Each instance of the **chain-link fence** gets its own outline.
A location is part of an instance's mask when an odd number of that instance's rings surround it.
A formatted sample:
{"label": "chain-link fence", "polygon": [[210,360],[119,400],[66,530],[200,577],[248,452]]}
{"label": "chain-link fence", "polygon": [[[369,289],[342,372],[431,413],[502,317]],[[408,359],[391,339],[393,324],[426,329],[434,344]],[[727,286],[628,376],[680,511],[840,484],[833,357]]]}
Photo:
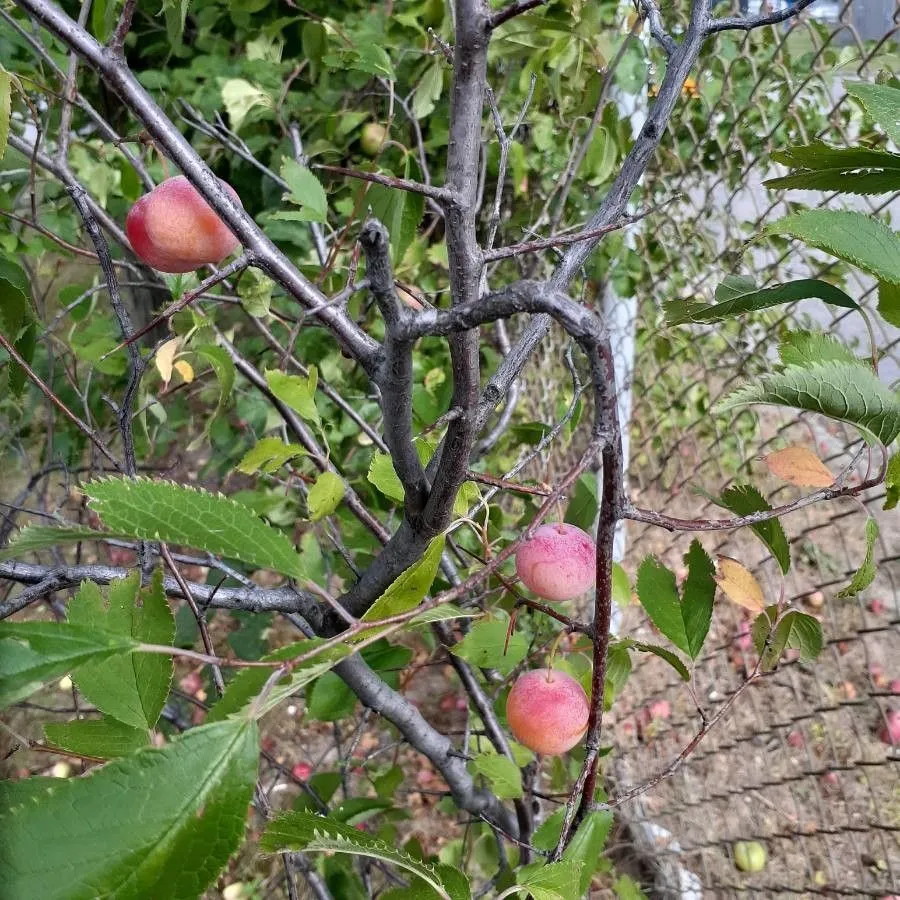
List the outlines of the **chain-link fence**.
{"label": "chain-link fence", "polygon": [[[640,504],[682,516],[722,514],[697,488],[714,495],[730,484],[752,482],[774,503],[788,502],[800,490],[776,482],[756,457],[790,443],[813,448],[837,474],[863,449],[856,432],[820,417],[758,408],[754,414],[716,414],[715,403],[756,371],[766,351],[790,328],[823,328],[867,354],[868,340],[858,315],[810,301],[735,324],[662,330],[659,301],[677,296],[711,300],[715,284],[728,274],[751,275],[761,287],[800,277],[837,278],[865,308],[876,306],[876,284],[793,242],[762,240],[745,245],[765,224],[800,206],[855,207],[898,218],[898,197],[854,198],[770,190],[761,183],[778,169],[769,160],[770,151],[818,138],[841,146],[875,139],[843,85],[844,80],[873,80],[898,47],[900,4],[851,0],[823,5],[788,28],[771,28],[766,35],[738,37],[707,60],[660,149],[646,189],[652,195],[681,197],[650,218],[637,240],[638,255],[666,258],[662,268],[645,270],[637,291],[640,301],[629,478]],[[900,755],[878,736],[890,708],[899,708],[900,648],[900,525],[896,512],[882,513],[883,490],[864,498],[808,507],[784,519],[794,563],[784,582],[787,599],[821,618],[827,645],[815,665],[791,659],[743,693],[727,718],[708,734],[675,774],[621,810],[647,866],[644,883],[657,896],[890,896],[900,891]],[[722,600],[690,690],[654,656],[637,661],[627,688],[614,710],[618,762],[610,767],[615,794],[669,766],[703,725],[699,707],[710,717],[742,683],[754,663],[748,615]],[[749,530],[704,536],[706,549],[738,558],[752,568],[774,602],[783,582],[774,561]],[[634,524],[628,531],[628,571],[653,552],[677,570],[691,539]],[[861,596],[843,601],[835,596],[865,555],[863,507],[880,522],[878,578]],[[900,333],[875,316],[881,378],[892,383],[900,377]],[[734,863],[734,844],[759,840],[769,853],[765,869],[743,874]],[[624,614],[623,631],[636,636],[651,634],[637,607]]]}

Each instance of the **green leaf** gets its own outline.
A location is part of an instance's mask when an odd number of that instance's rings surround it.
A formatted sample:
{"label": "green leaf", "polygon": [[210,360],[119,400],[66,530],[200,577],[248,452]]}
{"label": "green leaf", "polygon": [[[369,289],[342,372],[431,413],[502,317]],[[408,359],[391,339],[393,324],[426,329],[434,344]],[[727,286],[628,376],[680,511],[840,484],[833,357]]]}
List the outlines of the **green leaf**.
{"label": "green leaf", "polygon": [[820,653],[824,644],[820,622],[813,617],[796,611],[787,612],[772,631],[777,615],[777,607],[771,606],[757,617],[751,628],[751,635],[758,653],[762,654],[762,667],[766,670],[772,670],[786,648],[799,649],[801,659],[809,661],[815,659]]}
{"label": "green leaf", "polygon": [[357,700],[356,696],[345,682],[336,674],[332,672],[327,672],[317,679],[308,693],[306,704],[306,714],[309,719],[315,721],[335,722],[350,716],[355,708]]}
{"label": "green leaf", "polygon": [[379,76],[392,80],[396,78],[390,58],[385,50],[381,45],[374,42],[357,44],[348,61],[349,68],[364,72],[372,75]]}
{"label": "green leaf", "polygon": [[623,639],[619,644],[634,649],[638,651],[652,654],[668,663],[678,674],[685,682],[690,681],[690,673],[679,657],[671,651],[663,647],[629,639]]}
{"label": "green leaf", "polygon": [[706,304],[688,300],[670,300],[663,303],[664,314],[669,325],[720,321],[733,316],[761,310],[804,299],[817,298],[833,305],[845,308],[858,309],[858,305],[845,292],[826,282],[813,279],[804,279],[769,288],[756,290],[755,286],[746,292],[737,294],[729,290],[730,298],[715,304]]}
{"label": "green leaf", "polygon": [[298,851],[343,853],[373,858],[399,866],[424,881],[444,900],[471,900],[471,892],[465,876],[459,871],[448,866],[431,864],[417,859],[351,826],[307,812],[289,812],[276,817],[270,822],[260,841],[260,848],[263,852],[275,853],[287,850]]}
{"label": "green leaf", "polygon": [[640,565],[637,574],[636,589],[640,602],[660,632],[686,653],[688,652],[688,642],[680,607],[680,601],[675,574],[661,562],[652,556],[646,556]]}
{"label": "green leaf", "polygon": [[28,696],[41,688],[44,683],[59,677],[86,663],[109,658],[119,654],[130,653],[137,646],[136,642],[126,636],[101,632],[64,623],[36,622],[0,623],[0,709]]}
{"label": "green leaf", "polygon": [[860,358],[836,338],[831,335],[820,332],[806,332],[800,331],[787,334],[779,348],[779,355],[785,366],[814,366],[822,362],[831,361],[859,364]]}
{"label": "green leaf", "polygon": [[587,168],[587,176],[593,183],[602,184],[613,174],[618,157],[618,145],[616,139],[607,128],[600,126],[595,131],[587,151],[584,162]]}
{"label": "green leaf", "polygon": [[598,510],[597,483],[596,473],[583,473],[576,482],[566,509],[564,522],[575,525],[590,534],[593,530]]}
{"label": "green leaf", "polygon": [[844,82],[844,87],[847,93],[859,100],[863,105],[868,113],[885,131],[895,144],[900,145],[900,89],[885,84],[873,84],[865,82],[855,83]]}
{"label": "green leaf", "polygon": [[315,482],[309,490],[307,498],[308,513],[310,520],[317,521],[330,515],[335,511],[343,498],[345,493],[345,483],[336,473],[327,470],[320,473]]}
{"label": "green leaf", "polygon": [[862,147],[835,148],[820,142],[814,142],[808,145],[792,147],[772,154],[772,160],[797,169],[789,175],[764,181],[765,185],[771,188],[792,188],[808,190],[837,191],[843,194],[863,195],[894,192],[900,187],[900,155],[881,150]]}
{"label": "green leaf", "polygon": [[768,234],[786,235],[800,240],[808,245],[832,254],[881,280],[893,283],[900,283],[900,236],[881,221],[869,215],[857,212],[815,209],[796,212],[768,225],[765,230]]}
{"label": "green leaf", "polygon": [[682,613],[690,658],[694,659],[698,657],[709,630],[716,588],[714,563],[698,539],[693,539],[688,552],[684,557],[684,562],[688,570],[688,575],[682,589]]}
{"label": "green leaf", "polygon": [[809,410],[857,426],[867,440],[874,440],[889,446],[900,432],[900,396],[882,383],[872,370],[864,365],[830,361],[806,367],[790,367],[783,372],[765,375],[756,383],[742,387],[717,404],[716,410],[720,412],[755,403],[765,403]]}
{"label": "green leaf", "polygon": [[517,883],[536,900],[578,900],[580,895],[578,891],[582,876],[583,864],[579,861],[569,860],[546,864],[536,863],[524,867],[517,872]]}
{"label": "green leaf", "polygon": [[484,614],[478,609],[463,609],[452,603],[446,603],[425,611],[409,621],[409,627],[417,627],[436,622],[465,618],[479,618]]}
{"label": "green leaf", "polygon": [[355,826],[372,818],[379,813],[392,808],[394,803],[390,800],[361,797],[353,797],[341,803],[332,810],[331,815],[338,821]]}
{"label": "green leaf", "polygon": [[250,315],[256,317],[266,317],[270,311],[272,296],[275,285],[273,280],[255,268],[247,269],[239,282],[237,292],[244,310]]}
{"label": "green leaf", "polygon": [[372,457],[367,474],[367,480],[389,499],[402,504],[405,496],[405,491],[396,472],[389,454],[375,452]]}
{"label": "green leaf", "polygon": [[[9,545],[6,549],[0,551],[0,561],[16,557],[32,551],[56,546],[63,543],[94,539],[103,540],[116,536],[109,533],[88,528],[76,527],[62,527],[27,525]],[[127,535],[117,535],[122,538]]]}
{"label": "green leaf", "polygon": [[232,392],[236,375],[234,363],[224,348],[210,344],[191,348],[192,352],[210,364],[216,376],[219,387],[219,395],[216,407],[212,415],[207,420],[202,433],[188,445],[188,450],[193,451],[202,446],[206,441],[213,423],[224,411]]}
{"label": "green leaf", "polygon": [[252,109],[259,107],[271,109],[275,106],[273,98],[260,86],[242,78],[230,78],[221,82],[221,96],[233,130],[237,132]]}
{"label": "green leaf", "polygon": [[91,25],[95,37],[102,43],[106,43],[111,36],[116,20],[118,9],[121,4],[120,0],[97,0],[91,6]]}
{"label": "green leaf", "polygon": [[321,420],[314,400],[317,381],[317,371],[314,367],[310,367],[308,378],[287,374],[278,370],[266,371],[265,375],[268,386],[276,397],[299,414],[304,419],[320,426]]}
{"label": "green leaf", "polygon": [[304,577],[304,568],[302,559],[285,536],[259,519],[250,509],[222,495],[165,481],[154,481],[144,478],[109,478],[88,483],[84,489],[101,519],[112,531],[147,540],[156,540],[193,547],[241,561],[256,568],[267,568],[294,577]]}
{"label": "green leaf", "polygon": [[896,452],[890,459],[887,468],[885,478],[885,483],[886,495],[883,510],[890,510],[896,507],[900,501],[900,452]]}
{"label": "green leaf", "polygon": [[[270,691],[264,703],[257,705],[256,716],[260,717],[279,703],[328,671],[351,652],[346,646],[338,645],[322,651],[307,661],[294,667],[290,674],[282,678]],[[274,670],[267,668],[253,667],[241,669],[227,686],[224,694],[209,711],[206,719],[207,723],[223,720],[247,707],[260,693]],[[323,643],[323,639],[315,638],[292,643],[264,656],[262,660],[281,662],[302,656]]]}
{"label": "green leaf", "polygon": [[0,67],[0,160],[3,159],[7,146],[8,140],[11,110],[11,78],[10,74]]}
{"label": "green leaf", "polygon": [[604,689],[604,709],[608,711],[612,706],[615,699],[626,683],[632,671],[632,663],[630,655],[626,646],[611,644],[608,650]]}
{"label": "green leaf", "polygon": [[303,208],[304,220],[322,222],[327,221],[327,196],[322,185],[316,176],[307,168],[288,157],[282,157],[280,173],[283,180],[288,183],[290,191],[285,195],[285,199]]}
{"label": "green leaf", "polygon": [[587,894],[594,872],[595,872],[613,824],[613,813],[607,810],[596,810],[588,814],[575,833],[562,856],[563,863],[570,862],[576,865],[580,872],[579,880],[575,896],[579,898]]}
{"label": "green leaf", "polygon": [[305,455],[307,451],[302,446],[285,442],[278,438],[272,437],[264,437],[257,442],[243,457],[236,467],[236,470],[249,475],[261,471],[267,474],[273,474],[290,460]]}
{"label": "green leaf", "polygon": [[[380,220],[386,227],[390,235],[391,256],[395,266],[399,266],[407,249],[415,237],[425,209],[425,199],[423,195],[375,184],[366,195],[374,217]],[[418,171],[411,157],[407,155],[404,166],[403,178],[410,179],[418,176]]]}
{"label": "green leaf", "polygon": [[628,606],[631,602],[632,591],[629,576],[623,567],[618,563],[614,562],[612,566],[612,598],[619,606],[624,607]]}
{"label": "green leaf", "polygon": [[[716,504],[740,516],[748,515],[752,513],[772,510],[771,506],[754,486],[746,484],[732,486],[724,490],[720,498],[710,497]],[[791,563],[789,544],[782,525],[776,517],[750,526],[753,531],[771,552],[785,574],[789,571]]]}
{"label": "green leaf", "polygon": [[421,559],[403,572],[373,604],[362,617],[362,621],[376,621],[403,613],[413,609],[420,604],[430,589],[438,570],[445,543],[445,537],[443,534],[431,540]]}
{"label": "green leaf", "polygon": [[[72,677],[82,694],[103,712],[135,728],[149,729],[154,726],[167,698],[174,669],[174,659],[160,654],[136,653],[128,656],[90,662],[78,668]],[[129,577],[111,582],[105,599],[96,583],[84,581],[68,608],[68,619],[72,625],[129,637],[140,643],[168,645],[172,643],[175,633],[175,622],[163,589],[161,569],[156,569],[150,585],[142,589],[140,571],[135,571]]]}
{"label": "green leaf", "polygon": [[494,753],[488,753],[477,756],[468,763],[470,773],[484,776],[490,785],[491,790],[499,799],[520,799],[523,795],[521,770],[515,762],[507,757]]}
{"label": "green leaf", "polygon": [[612,887],[618,900],[648,900],[647,896],[641,889],[639,885],[628,875],[622,875],[617,878]]}
{"label": "green leaf", "polygon": [[105,759],[117,758],[133,753],[149,744],[149,734],[147,728],[136,728],[108,716],[97,719],[74,720],[66,723],[46,723],[43,728],[47,740],[56,746],[76,754]]}
{"label": "green leaf", "polygon": [[528,649],[528,643],[524,635],[515,631],[511,635],[506,655],[503,652],[509,620],[507,613],[494,609],[489,616],[476,622],[463,639],[451,648],[451,652],[476,667],[496,669],[502,675],[508,675],[526,656]]}
{"label": "green leaf", "polygon": [[5,900],[93,900],[98,897],[194,900],[221,870],[243,837],[247,810],[256,780],[258,760],[258,733],[253,723],[230,721],[195,728],[160,749],[147,749],[94,770],[89,776],[61,781],[48,795],[0,813],[0,869],[4,874]]}
{"label": "green leaf", "polygon": [[879,283],[878,294],[878,311],[882,318],[890,324],[896,327],[900,327],[900,285],[888,283],[883,281]]}
{"label": "green leaf", "polygon": [[412,102],[412,110],[415,117],[421,121],[429,115],[434,110],[436,102],[440,98],[443,87],[444,62],[437,58],[425,71],[419,80],[414,92]]}
{"label": "green leaf", "polygon": [[865,530],[866,544],[866,552],[863,562],[847,586],[837,593],[836,598],[843,599],[853,597],[873,583],[877,573],[877,569],[874,556],[875,544],[879,535],[879,525],[875,518],[869,517],[866,522]]}
{"label": "green leaf", "polygon": [[186,17],[189,6],[191,0],[163,0],[163,7],[165,18],[167,35],[170,46],[177,47],[181,45],[186,22]]}

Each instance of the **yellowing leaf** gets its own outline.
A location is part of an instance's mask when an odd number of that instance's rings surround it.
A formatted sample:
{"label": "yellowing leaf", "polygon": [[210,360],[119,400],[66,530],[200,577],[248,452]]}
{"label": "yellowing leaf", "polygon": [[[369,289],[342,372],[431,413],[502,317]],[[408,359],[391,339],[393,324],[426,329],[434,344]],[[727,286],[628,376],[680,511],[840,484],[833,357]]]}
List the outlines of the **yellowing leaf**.
{"label": "yellowing leaf", "polygon": [[718,574],[715,579],[719,586],[731,601],[755,613],[760,613],[764,610],[766,605],[763,590],[754,576],[738,561],[726,556],[718,556]]}
{"label": "yellowing leaf", "polygon": [[159,348],[154,359],[155,364],[165,385],[167,385],[171,379],[174,365],[174,360],[180,346],[180,339],[174,338],[167,341]]}
{"label": "yellowing leaf", "polygon": [[776,451],[763,457],[763,461],[774,475],[796,486],[824,488],[831,486],[836,478],[815,453],[802,446],[791,446],[782,450]]}
{"label": "yellowing leaf", "polygon": [[194,371],[192,366],[187,362],[183,360],[179,360],[174,363],[174,369],[179,372],[185,382],[190,384],[194,379]]}

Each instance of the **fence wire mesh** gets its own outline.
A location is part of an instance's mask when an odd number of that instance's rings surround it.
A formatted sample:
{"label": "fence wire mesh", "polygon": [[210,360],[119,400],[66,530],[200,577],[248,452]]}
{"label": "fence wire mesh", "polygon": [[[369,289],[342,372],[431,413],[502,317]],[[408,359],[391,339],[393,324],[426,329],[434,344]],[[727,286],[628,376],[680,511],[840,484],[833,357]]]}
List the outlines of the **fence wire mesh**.
{"label": "fence wire mesh", "polygon": [[[694,489],[716,494],[733,483],[753,481],[773,504],[788,502],[798,491],[769,477],[758,456],[794,442],[814,449],[838,473],[863,449],[856,434],[832,421],[765,409],[736,415],[714,412],[715,403],[758,370],[766,348],[791,328],[823,328],[867,353],[869,344],[858,315],[808,301],[737,324],[663,331],[659,307],[662,298],[689,297],[711,301],[715,284],[728,274],[751,275],[761,287],[799,277],[837,279],[867,309],[876,306],[876,284],[802,245],[769,238],[745,245],[765,224],[799,207],[848,208],[846,196],[768,190],[761,181],[779,173],[768,157],[773,149],[817,139],[849,146],[867,133],[858,107],[842,88],[843,80],[873,80],[897,45],[900,4],[849,1],[762,35],[738,37],[708,57],[655,159],[645,190],[651,197],[681,196],[649,219],[637,239],[637,255],[665,259],[662,267],[643,267],[634,291],[640,299],[629,476],[637,502],[679,516],[722,515],[722,510]],[[673,776],[621,810],[646,861],[645,888],[655,896],[890,896],[900,891],[900,755],[877,737],[888,710],[900,704],[889,683],[900,676],[900,529],[896,512],[882,513],[884,491],[871,491],[862,504],[880,523],[878,579],[854,600],[835,597],[865,556],[862,506],[850,500],[806,508],[785,519],[794,564],[784,583],[787,598],[822,619],[827,646],[814,666],[792,659],[750,689]],[[747,618],[724,601],[718,606],[706,652],[696,665],[692,692],[655,656],[640,659],[613,714],[617,762],[610,765],[611,792],[620,794],[670,765],[701,727],[698,705],[710,717],[740,685],[754,663]],[[778,566],[750,532],[704,535],[706,550],[738,558],[752,568],[774,601],[782,585]],[[640,524],[629,528],[626,563],[631,573],[648,552],[677,569],[691,540]],[[891,384],[900,377],[900,331],[881,324],[881,374]],[[735,841],[761,841],[769,854],[765,870],[742,874],[733,863]],[[857,198],[854,206],[897,221],[898,197]],[[646,639],[652,631],[637,607],[627,609],[623,632]]]}

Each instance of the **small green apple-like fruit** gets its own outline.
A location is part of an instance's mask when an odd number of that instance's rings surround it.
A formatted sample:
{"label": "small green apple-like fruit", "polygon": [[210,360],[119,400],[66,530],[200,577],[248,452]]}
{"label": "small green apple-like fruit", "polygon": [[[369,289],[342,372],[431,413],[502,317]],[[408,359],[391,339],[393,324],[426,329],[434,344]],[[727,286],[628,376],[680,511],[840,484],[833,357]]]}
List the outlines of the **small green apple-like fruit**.
{"label": "small green apple-like fruit", "polygon": [[375,157],[380,150],[387,136],[387,130],[383,125],[373,122],[369,122],[363,127],[360,141],[363,152],[370,157]]}
{"label": "small green apple-like fruit", "polygon": [[765,868],[767,861],[767,852],[761,843],[755,841],[743,842],[734,844],[734,858],[736,867],[743,872],[760,872]]}

